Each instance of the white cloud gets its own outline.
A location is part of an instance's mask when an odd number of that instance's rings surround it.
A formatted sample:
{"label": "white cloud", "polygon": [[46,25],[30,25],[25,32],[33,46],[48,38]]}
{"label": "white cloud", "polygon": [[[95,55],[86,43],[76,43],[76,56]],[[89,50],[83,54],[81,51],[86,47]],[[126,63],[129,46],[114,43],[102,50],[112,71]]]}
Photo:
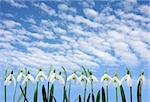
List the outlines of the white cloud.
{"label": "white cloud", "polygon": [[1,22],[8,28],[10,27],[11,28],[18,26],[20,26],[22,25],[18,22],[11,20],[5,20]]}
{"label": "white cloud", "polygon": [[29,18],[25,21],[31,23],[32,24],[36,24],[36,22],[33,18]]}
{"label": "white cloud", "polygon": [[83,10],[85,15],[87,16],[85,17],[93,18],[97,17],[98,13],[98,12],[93,9],[89,8],[86,8]]}
{"label": "white cloud", "polygon": [[34,5],[47,13],[51,16],[55,16],[56,15],[56,11],[44,3],[39,3],[41,4],[34,4]]}
{"label": "white cloud", "polygon": [[27,5],[24,4],[20,2],[12,0],[3,0],[8,3],[12,6],[19,8],[27,8]]}

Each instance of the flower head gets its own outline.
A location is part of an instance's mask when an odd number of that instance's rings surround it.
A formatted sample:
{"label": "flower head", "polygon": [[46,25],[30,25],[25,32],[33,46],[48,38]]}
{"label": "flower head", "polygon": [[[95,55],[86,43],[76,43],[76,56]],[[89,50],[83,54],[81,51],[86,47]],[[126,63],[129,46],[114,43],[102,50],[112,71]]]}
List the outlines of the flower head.
{"label": "flower head", "polygon": [[52,83],[54,83],[56,80],[56,73],[55,69],[54,69],[52,74],[48,76],[48,81]]}
{"label": "flower head", "polygon": [[98,80],[92,73],[92,71],[88,70],[89,74],[89,80],[92,82],[98,82]]}
{"label": "flower head", "polygon": [[27,75],[23,81],[22,84],[23,86],[26,82],[31,81],[33,84],[35,82],[33,77],[30,73],[30,70],[29,72],[28,70]]}
{"label": "flower head", "polygon": [[112,79],[112,80],[114,87],[118,87],[120,83],[120,82],[118,78],[118,73],[115,73],[113,78]]}
{"label": "flower head", "polygon": [[42,70],[41,68],[40,68],[38,73],[35,79],[35,82],[38,82],[40,79],[43,83],[46,79],[47,81],[47,78],[45,74]]}
{"label": "flower head", "polygon": [[74,71],[67,79],[67,81],[79,81],[79,79],[76,73],[76,71]]}
{"label": "flower head", "polygon": [[106,71],[103,76],[101,78],[101,83],[104,83],[104,85],[108,86],[108,85],[111,81],[112,79],[108,74]]}
{"label": "flower head", "polygon": [[14,78],[13,71],[11,71],[11,72],[4,82],[4,86],[11,84],[13,82],[14,82],[14,86],[16,86],[16,79]]}
{"label": "flower head", "polygon": [[139,77],[137,82],[139,83],[140,81],[142,84],[145,79],[144,74],[144,70]]}
{"label": "flower head", "polygon": [[24,70],[20,69],[19,72],[17,79],[17,82],[20,82],[24,77],[25,79],[25,74],[24,76],[23,71]]}
{"label": "flower head", "polygon": [[59,82],[59,83],[64,85],[65,83],[65,81],[61,74],[61,72],[59,72],[59,73],[56,77]]}
{"label": "flower head", "polygon": [[84,70],[82,70],[81,76],[79,78],[80,83],[82,84],[87,81],[87,82],[91,81],[84,75]]}
{"label": "flower head", "polygon": [[120,84],[121,86],[123,82],[126,81],[128,86],[131,87],[132,85],[132,81],[131,74],[129,69],[127,69],[127,74],[121,79]]}

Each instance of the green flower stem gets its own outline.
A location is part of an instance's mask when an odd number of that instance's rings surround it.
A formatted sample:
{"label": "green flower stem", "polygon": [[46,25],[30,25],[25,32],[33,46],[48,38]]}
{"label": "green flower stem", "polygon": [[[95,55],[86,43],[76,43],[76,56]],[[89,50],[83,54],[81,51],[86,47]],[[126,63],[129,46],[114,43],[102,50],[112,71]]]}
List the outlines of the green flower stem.
{"label": "green flower stem", "polygon": [[[4,102],[7,102],[7,89],[5,85],[4,88]],[[6,65],[4,76],[4,82],[6,80],[7,74],[7,67]]]}
{"label": "green flower stem", "polygon": [[38,100],[38,81],[36,84],[36,88],[34,92],[34,102],[37,102]]}
{"label": "green flower stem", "polygon": [[93,82],[91,80],[91,93],[93,94],[94,93],[93,88]]}
{"label": "green flower stem", "polygon": [[132,87],[130,87],[130,102],[132,102]]}
{"label": "green flower stem", "polygon": [[107,96],[107,102],[108,102],[108,84],[106,87],[106,91],[107,93],[106,92]]}
{"label": "green flower stem", "polygon": [[116,86],[116,102],[118,102],[118,88]]}
{"label": "green flower stem", "polygon": [[49,102],[49,93],[50,89],[49,88],[49,81],[47,84],[47,98]]}
{"label": "green flower stem", "polygon": [[84,102],[86,102],[86,92],[87,88],[86,90],[87,86],[87,80],[85,83],[84,94]]}
{"label": "green flower stem", "polygon": [[70,80],[69,86],[68,97],[68,102],[70,102],[70,98],[71,88],[71,82]]}
{"label": "green flower stem", "polygon": [[16,93],[17,89],[17,86],[18,82],[16,82],[15,90],[14,91],[13,102],[15,102]]}

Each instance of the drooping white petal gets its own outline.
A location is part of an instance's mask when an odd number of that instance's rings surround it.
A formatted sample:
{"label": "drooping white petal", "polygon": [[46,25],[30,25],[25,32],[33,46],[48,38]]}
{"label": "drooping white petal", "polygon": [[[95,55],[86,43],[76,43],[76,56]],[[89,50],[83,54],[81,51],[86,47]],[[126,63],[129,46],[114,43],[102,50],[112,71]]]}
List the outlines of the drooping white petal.
{"label": "drooping white petal", "polygon": [[32,76],[29,74],[28,74],[23,81],[22,84],[23,86],[26,82],[31,81],[33,83],[34,83],[34,79],[33,76]]}
{"label": "drooping white petal", "polygon": [[59,82],[60,83],[64,85],[65,83],[64,79],[61,75],[57,75],[57,78]]}
{"label": "drooping white petal", "polygon": [[10,74],[6,79],[4,83],[4,86],[9,85],[12,81],[11,82],[12,75]]}
{"label": "drooping white petal", "polygon": [[48,80],[49,82],[54,83],[56,80],[56,73],[52,73],[49,77]]}
{"label": "drooping white petal", "polygon": [[79,81],[78,76],[74,73],[70,75],[67,79],[67,81],[73,81],[71,80],[75,81]]}
{"label": "drooping white petal", "polygon": [[17,83],[18,82],[22,81],[20,80],[26,77],[25,76],[22,72],[18,75],[17,79]]}
{"label": "drooping white petal", "polygon": [[89,80],[85,75],[81,75],[79,78],[79,81],[81,85],[85,82],[87,82],[85,81],[89,82]]}
{"label": "drooping white petal", "polygon": [[47,78],[45,74],[43,73],[45,72],[40,71],[37,75],[35,79],[35,82],[38,82],[40,79],[43,83],[46,79],[47,81]]}
{"label": "drooping white petal", "polygon": [[119,79],[115,76],[115,78],[114,76],[112,80],[114,87],[118,87],[120,83]]}
{"label": "drooping white petal", "polygon": [[95,82],[99,82],[97,78],[93,75],[90,75],[89,78],[90,81]]}
{"label": "drooping white petal", "polygon": [[34,82],[34,80],[33,75],[32,77],[29,73],[28,78],[33,84]]}
{"label": "drooping white petal", "polygon": [[140,76],[137,81],[138,84],[140,80],[142,82],[146,80],[145,79],[144,75],[140,75]]}
{"label": "drooping white petal", "polygon": [[101,79],[101,83],[102,83],[107,86],[111,81],[112,79],[109,75],[105,73],[102,77]]}

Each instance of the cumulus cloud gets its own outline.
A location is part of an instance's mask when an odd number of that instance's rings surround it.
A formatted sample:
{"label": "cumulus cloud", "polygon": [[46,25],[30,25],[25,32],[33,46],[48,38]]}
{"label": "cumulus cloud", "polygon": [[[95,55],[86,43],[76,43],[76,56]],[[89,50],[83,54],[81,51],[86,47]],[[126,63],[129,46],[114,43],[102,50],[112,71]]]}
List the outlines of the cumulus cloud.
{"label": "cumulus cloud", "polygon": [[[26,21],[24,22],[15,19],[11,19],[8,17],[0,21],[0,56],[4,60],[0,59],[1,63],[11,62],[12,65],[19,66],[25,66],[36,67],[40,66],[49,67],[51,64],[57,67],[64,66],[69,69],[74,68],[79,69],[83,65],[90,68],[97,67],[101,65],[108,66],[117,66],[122,65],[132,67],[139,66],[143,63],[148,66],[150,65],[150,40],[150,30],[148,25],[150,20],[146,11],[150,9],[146,6],[136,6],[143,8],[143,12],[137,9],[144,14],[138,14],[134,12],[128,12],[123,9],[115,9],[111,7],[104,8],[100,13],[97,9],[93,9],[96,3],[91,4],[87,2],[82,6],[80,5],[83,10],[83,15],[77,7],[76,14],[67,12],[74,8],[71,4],[61,4],[56,5],[56,10],[47,3],[38,2],[33,4],[36,10],[45,14],[49,14],[46,16],[41,16],[40,14],[38,18],[35,14],[29,15],[31,18],[21,16]],[[52,18],[50,16],[58,16]],[[136,2],[134,5],[138,5]],[[32,10],[32,8],[29,9]]]}

